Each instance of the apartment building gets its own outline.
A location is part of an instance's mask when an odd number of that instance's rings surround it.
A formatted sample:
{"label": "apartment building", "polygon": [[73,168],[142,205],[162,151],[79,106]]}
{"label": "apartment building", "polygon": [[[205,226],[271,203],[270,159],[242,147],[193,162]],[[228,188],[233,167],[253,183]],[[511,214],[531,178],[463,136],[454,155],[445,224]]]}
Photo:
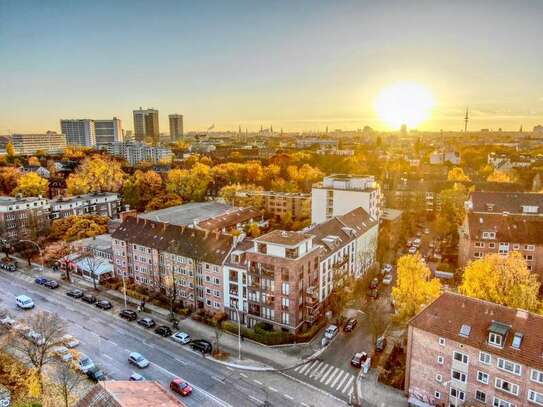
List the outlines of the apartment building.
{"label": "apartment building", "polygon": [[224,304],[225,310],[230,320],[238,322],[245,325],[247,324],[248,299],[247,272],[248,267],[247,256],[247,251],[253,248],[254,244],[251,239],[246,239],[241,241],[235,246],[226,260],[224,266],[223,278],[224,294]]}
{"label": "apartment building", "polygon": [[94,120],[88,119],[62,119],[60,122],[61,131],[66,137],[66,141],[68,145],[90,147],[96,146],[96,133]]}
{"label": "apartment building", "polygon": [[489,253],[499,253],[505,255],[513,251],[518,251],[522,253],[527,264],[528,269],[543,276],[543,212],[543,194],[531,193],[501,192],[473,192],[466,203],[466,215],[464,221],[459,230],[459,264],[464,268],[471,260],[480,258]]}
{"label": "apartment building", "polygon": [[507,307],[449,292],[445,292],[410,321],[408,328],[408,336],[405,390],[409,397],[409,405],[422,407],[437,406],[477,406],[514,407],[543,406],[543,360],[541,356],[542,346],[543,317],[526,311]]}
{"label": "apartment building", "polygon": [[258,322],[265,322],[278,329],[297,334],[306,325],[311,325],[318,319],[319,247],[313,244],[313,236],[306,233],[275,230],[253,240],[253,248],[246,251],[247,267],[247,297],[248,303],[246,324],[251,328]]}
{"label": "apartment building", "polygon": [[128,216],[112,235],[113,241],[113,254],[115,275],[131,278],[136,284],[159,290],[165,287],[173,274],[183,306],[191,306],[196,309],[205,309],[213,312],[222,311],[224,303],[223,290],[223,266],[234,244],[234,237],[217,232],[212,233],[182,226]]}
{"label": "apartment building", "polygon": [[110,120],[94,120],[95,125],[96,145],[99,148],[106,146],[110,143],[116,143],[124,141],[123,134],[122,123],[120,119],[114,117]]}
{"label": "apartment building", "polygon": [[152,109],[144,109],[140,108],[133,111],[134,131],[134,139],[141,142],[146,140],[151,142],[155,145],[159,142],[159,114],[158,110]]}
{"label": "apartment building", "polygon": [[440,150],[436,150],[430,154],[429,161],[431,165],[442,165],[448,163],[455,165],[459,165],[461,161],[460,153],[455,151]]}
{"label": "apartment building", "polygon": [[294,219],[302,219],[310,217],[311,207],[311,194],[301,193],[294,193],[267,191],[238,191],[233,198],[234,205],[244,206],[251,205],[263,210],[270,215],[278,218],[290,213]]}
{"label": "apartment building", "polygon": [[32,235],[38,234],[49,227],[49,201],[41,197],[30,197],[29,198],[0,196],[0,231],[2,238],[11,241],[23,239],[31,239],[36,238]]}
{"label": "apartment building", "polygon": [[169,118],[170,138],[170,142],[175,142],[183,138],[184,133],[183,126],[183,115],[179,114],[171,114],[167,117]]}
{"label": "apartment building", "polygon": [[311,208],[312,223],[320,223],[335,216],[343,215],[361,206],[372,218],[379,220],[381,213],[381,192],[379,184],[376,181],[374,176],[359,176],[340,174],[336,174],[324,177],[323,181],[312,186]]}
{"label": "apartment building", "polygon": [[117,193],[104,192],[102,193],[94,193],[68,197],[59,197],[54,199],[49,202],[50,208],[50,219],[59,219],[74,215],[84,215],[93,214],[107,216],[113,219],[118,217],[118,215],[121,210],[121,199]]}
{"label": "apartment building", "polygon": [[11,141],[17,154],[26,155],[33,155],[39,150],[44,150],[51,154],[60,153],[67,147],[66,136],[52,131],[47,131],[46,133],[36,134],[13,134],[11,137]]}
{"label": "apartment building", "polygon": [[132,167],[143,161],[151,163],[157,163],[163,160],[170,160],[172,157],[172,153],[171,149],[162,147],[151,146],[141,142],[126,141],[128,142],[116,142],[103,145],[103,148],[107,150],[110,155],[122,158],[129,162]]}

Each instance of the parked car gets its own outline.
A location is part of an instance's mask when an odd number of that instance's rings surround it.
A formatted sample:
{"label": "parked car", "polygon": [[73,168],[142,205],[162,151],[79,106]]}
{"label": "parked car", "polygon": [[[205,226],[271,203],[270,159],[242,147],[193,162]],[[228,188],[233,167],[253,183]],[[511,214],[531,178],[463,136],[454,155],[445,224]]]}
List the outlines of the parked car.
{"label": "parked car", "polygon": [[81,372],[86,373],[90,369],[95,367],[95,365],[91,358],[83,354],[79,354],[79,359],[77,362],[77,367]]}
{"label": "parked car", "polygon": [[379,283],[379,282],[378,278],[373,278],[370,283],[369,288],[372,289],[376,289],[378,287]]}
{"label": "parked car", "polygon": [[65,346],[70,349],[73,348],[77,347],[80,343],[80,342],[78,339],[71,335],[67,334],[62,337],[62,340],[61,340],[64,345]]}
{"label": "parked car", "polygon": [[145,378],[141,375],[137,373],[133,373],[129,378],[129,381],[145,381]]}
{"label": "parked car", "polygon": [[12,263],[0,263],[0,268],[10,272],[13,272],[17,270],[17,268],[16,264]]}
{"label": "parked car", "polygon": [[134,365],[140,368],[144,368],[148,366],[149,366],[150,362],[141,355],[141,354],[137,352],[133,352],[129,354],[128,361],[129,363]]}
{"label": "parked car", "polygon": [[351,332],[356,327],[358,322],[356,318],[349,318],[345,323],[343,328],[344,332]]}
{"label": "parked car", "polygon": [[106,378],[104,372],[100,369],[95,366],[89,369],[88,369],[86,373],[90,380],[95,381],[93,382],[104,381]]}
{"label": "parked car", "polygon": [[180,378],[174,378],[170,383],[170,389],[175,392],[183,396],[187,396],[191,394],[192,392],[192,388],[187,382]]}
{"label": "parked car", "polygon": [[413,244],[412,245],[417,248],[420,247],[421,243],[421,239],[419,238],[417,238],[413,240]]}
{"label": "parked car", "polygon": [[9,328],[13,327],[16,323],[17,321],[10,316],[9,315],[5,315],[1,320],[0,318],[0,326],[5,326],[3,327]]}
{"label": "parked car", "polygon": [[49,288],[54,289],[58,288],[61,285],[55,280],[50,280],[46,282],[43,285]]}
{"label": "parked car", "polygon": [[51,350],[54,356],[58,357],[60,359],[65,362],[67,362],[71,361],[73,357],[68,348],[64,346],[58,346],[51,349]]}
{"label": "parked car", "polygon": [[384,285],[390,285],[392,281],[393,278],[391,274],[386,274],[383,279],[382,282]]}
{"label": "parked car", "polygon": [[335,325],[329,325],[331,326],[327,327],[324,333],[324,337],[331,340],[332,339],[337,335],[338,331],[339,331],[337,326]]}
{"label": "parked car", "polygon": [[413,246],[409,248],[408,251],[409,254],[414,254],[412,255],[416,254],[417,250],[418,249],[414,246]]}
{"label": "parked car", "polygon": [[66,292],[66,294],[67,296],[78,299],[82,297],[83,297],[84,294],[82,290],[78,289],[73,289]]}
{"label": "parked car", "polygon": [[182,344],[186,344],[190,342],[190,335],[186,333],[182,332],[177,332],[171,336],[174,341]]}
{"label": "parked car", "polygon": [[190,342],[190,347],[191,345],[192,349],[200,352],[204,354],[206,354],[211,353],[212,349],[212,345],[209,341],[201,339],[197,339],[199,340],[194,340]]}
{"label": "parked car", "polygon": [[155,333],[156,333],[161,336],[166,337],[172,336],[173,332],[168,326],[162,325],[155,329]]}
{"label": "parked car", "polygon": [[31,309],[35,306],[31,298],[25,295],[20,295],[16,297],[16,305],[18,308],[25,309]]}
{"label": "parked car", "polygon": [[94,304],[97,300],[96,297],[90,294],[85,293],[81,298],[82,301],[90,304]]}
{"label": "parked car", "polygon": [[382,268],[382,274],[387,274],[392,272],[393,271],[393,267],[392,265],[387,263],[388,264],[384,264]]}
{"label": "parked car", "polygon": [[43,277],[39,276],[41,277],[36,277],[35,279],[35,283],[41,285],[43,285],[48,282],[48,279],[44,277]]}
{"label": "parked car", "polygon": [[386,347],[387,342],[386,337],[382,336],[379,336],[376,341],[375,350],[378,352],[382,352]]}
{"label": "parked car", "polygon": [[429,228],[425,228],[424,230],[424,234],[428,235],[429,233],[430,235],[430,229]]}
{"label": "parked car", "polygon": [[378,289],[370,289],[368,292],[368,297],[372,298],[373,299],[377,299],[379,297],[379,293]]}
{"label": "parked car", "polygon": [[146,317],[143,318],[137,321],[138,324],[143,326],[146,328],[150,328],[156,325],[155,321],[152,318]]}
{"label": "parked car", "polygon": [[352,357],[351,362],[352,367],[361,368],[364,363],[367,359],[367,353],[363,352],[359,352],[361,353],[357,353]]}
{"label": "parked car", "polygon": [[35,344],[39,346],[44,344],[46,342],[45,341],[42,334],[31,329],[25,335],[27,339],[28,339]]}
{"label": "parked car", "polygon": [[112,308],[112,303],[107,300],[100,300],[96,302],[95,306],[100,309],[104,310],[108,310]]}
{"label": "parked car", "polygon": [[120,317],[124,319],[126,319],[130,321],[133,321],[137,319],[137,314],[135,311],[127,309],[123,309],[119,314]]}

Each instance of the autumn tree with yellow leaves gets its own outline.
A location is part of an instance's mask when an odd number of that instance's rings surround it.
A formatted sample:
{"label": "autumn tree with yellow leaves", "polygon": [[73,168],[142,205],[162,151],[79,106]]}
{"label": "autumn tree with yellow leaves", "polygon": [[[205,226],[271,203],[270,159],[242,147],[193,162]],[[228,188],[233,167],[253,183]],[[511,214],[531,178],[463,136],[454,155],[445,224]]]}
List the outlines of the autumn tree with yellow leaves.
{"label": "autumn tree with yellow leaves", "polygon": [[513,183],[515,182],[515,178],[512,174],[502,171],[498,170],[494,170],[487,178],[488,183],[489,182],[504,183]]}
{"label": "autumn tree with yellow leaves", "polygon": [[464,173],[464,170],[460,167],[453,167],[448,173],[448,181],[459,182],[467,182],[471,181],[470,177]]}
{"label": "autumn tree with yellow leaves", "polygon": [[0,169],[0,185],[1,191],[5,194],[10,194],[17,186],[18,181],[22,174],[18,168],[12,167],[5,167]]}
{"label": "autumn tree with yellow leaves", "polygon": [[107,216],[95,215],[73,215],[61,219],[53,220],[51,227],[51,237],[58,240],[72,241],[95,236],[106,233],[108,230],[108,225],[109,219]]}
{"label": "autumn tree with yellow leaves", "polygon": [[124,201],[129,204],[131,208],[143,211],[146,207],[155,197],[163,195],[164,189],[162,178],[156,171],[145,171],[137,170],[134,174],[125,181],[122,192]]}
{"label": "autumn tree with yellow leaves", "polygon": [[495,253],[489,254],[482,258],[470,262],[464,271],[462,283],[459,288],[460,293],[469,296],[516,308],[519,308],[534,312],[540,312],[542,305],[538,296],[540,284],[536,276],[528,270],[526,263],[521,253],[513,252],[505,256]]}
{"label": "autumn tree with yellow leaves", "polygon": [[205,198],[209,185],[212,180],[210,173],[210,167],[200,163],[196,163],[190,170],[176,169],[169,171],[167,176],[166,187],[167,192],[175,194],[179,196],[184,200],[189,201],[201,201]]}
{"label": "autumn tree with yellow leaves", "polygon": [[67,190],[69,194],[74,195],[97,192],[117,192],[122,188],[126,175],[123,171],[119,162],[109,158],[105,158],[99,155],[85,158],[76,172],[70,175],[67,180]]}
{"label": "autumn tree with yellow leaves", "polygon": [[424,306],[428,304],[440,295],[442,288],[441,283],[437,278],[432,278],[430,270],[427,265],[423,263],[419,254],[415,255],[407,255],[403,256],[398,260],[397,267],[397,279],[396,284],[391,291],[395,302],[397,320],[404,323],[419,312]]}
{"label": "autumn tree with yellow leaves", "polygon": [[14,196],[20,194],[25,197],[36,196],[46,196],[48,191],[48,181],[36,173],[32,172],[22,175],[17,181],[17,185],[15,189],[13,189],[12,194]]}

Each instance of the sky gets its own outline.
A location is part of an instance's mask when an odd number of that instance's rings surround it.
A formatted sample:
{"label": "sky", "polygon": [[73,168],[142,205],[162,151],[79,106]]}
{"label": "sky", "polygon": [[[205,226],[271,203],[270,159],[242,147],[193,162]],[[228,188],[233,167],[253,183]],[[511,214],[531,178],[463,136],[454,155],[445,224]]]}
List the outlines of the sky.
{"label": "sky", "polygon": [[462,130],[466,106],[470,109],[470,128],[530,129],[543,121],[543,1],[438,1],[216,1],[60,1],[0,0],[0,133],[58,131],[60,118],[121,118],[125,129],[133,129],[132,110],[142,106],[160,110],[160,132],[168,132],[167,114],[179,113],[185,116],[185,130],[201,131],[215,123],[215,129],[237,130],[239,126],[250,131],[270,126],[287,131],[321,131],[327,128],[357,129],[367,125],[380,130],[391,130],[391,124],[383,121],[374,108],[379,91],[393,83],[408,81],[428,88],[435,102],[429,119],[417,126],[421,130]]}

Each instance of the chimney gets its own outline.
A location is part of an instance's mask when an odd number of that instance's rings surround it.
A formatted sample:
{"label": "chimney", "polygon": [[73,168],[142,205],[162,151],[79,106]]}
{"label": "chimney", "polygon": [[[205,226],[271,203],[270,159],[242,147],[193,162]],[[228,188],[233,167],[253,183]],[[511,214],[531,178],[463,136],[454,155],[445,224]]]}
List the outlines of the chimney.
{"label": "chimney", "polygon": [[516,318],[523,319],[523,320],[527,320],[529,315],[528,311],[521,309],[517,309]]}

